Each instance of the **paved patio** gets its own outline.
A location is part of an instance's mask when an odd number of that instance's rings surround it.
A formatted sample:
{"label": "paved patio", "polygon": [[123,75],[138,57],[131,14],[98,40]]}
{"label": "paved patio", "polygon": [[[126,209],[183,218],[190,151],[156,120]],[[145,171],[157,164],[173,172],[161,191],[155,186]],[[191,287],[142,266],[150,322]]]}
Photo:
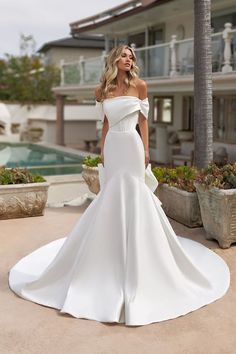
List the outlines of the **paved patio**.
{"label": "paved patio", "polygon": [[1,242],[0,253],[0,354],[35,354],[119,354],[155,354],[236,354],[236,244],[226,251],[219,248],[217,242],[205,240],[203,228],[190,229],[170,219],[176,233],[200,242],[210,248],[225,259],[231,270],[231,287],[224,297],[187,315],[170,320],[144,326],[128,327],[122,324],[109,324],[83,319],[76,319],[68,315],[60,315],[58,311],[23,300],[10,291],[8,287],[8,271],[19,259],[43,244],[68,234],[72,227],[88,205],[89,201],[79,207],[47,208],[44,216],[39,217],[0,221],[0,238]]}

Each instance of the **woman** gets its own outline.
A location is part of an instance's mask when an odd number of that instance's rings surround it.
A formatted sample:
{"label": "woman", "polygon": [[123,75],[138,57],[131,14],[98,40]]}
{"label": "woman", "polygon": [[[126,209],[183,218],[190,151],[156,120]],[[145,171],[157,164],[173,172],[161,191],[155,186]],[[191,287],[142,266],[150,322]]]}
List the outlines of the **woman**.
{"label": "woman", "polygon": [[[145,170],[149,163],[148,142],[148,112],[149,108],[146,83],[138,78],[138,71],[135,54],[129,46],[118,46],[109,53],[100,86],[96,87],[96,105],[99,116],[103,123],[101,145],[103,184],[101,190],[76,224],[69,237],[54,241],[22,259],[11,269],[9,282],[11,289],[23,298],[54,308],[78,318],[83,318],[106,322],[124,323],[128,325],[142,325],[174,318],[191,312],[223,296],[229,287],[230,277],[228,266],[218,255],[199,243],[176,235],[162,209],[160,201],[145,182]],[[137,123],[140,128],[141,138],[136,129]]]}
{"label": "woman", "polygon": [[[132,49],[127,46],[122,46],[113,49],[108,57],[105,71],[102,78],[102,85],[97,87],[95,93],[97,101],[98,102],[105,98],[116,96],[124,97],[123,95],[140,98],[142,100],[146,99],[147,95],[147,86],[145,81],[138,79],[138,68],[136,64],[136,59],[134,62],[135,55]],[[148,137],[148,126],[147,121],[143,115],[141,114],[139,118],[139,127],[141,131],[142,138],[144,146],[145,160],[145,166],[147,167],[150,157],[149,158]],[[105,117],[102,131],[101,148],[101,157],[104,164],[104,160],[103,147],[106,134],[109,126],[107,117]]]}

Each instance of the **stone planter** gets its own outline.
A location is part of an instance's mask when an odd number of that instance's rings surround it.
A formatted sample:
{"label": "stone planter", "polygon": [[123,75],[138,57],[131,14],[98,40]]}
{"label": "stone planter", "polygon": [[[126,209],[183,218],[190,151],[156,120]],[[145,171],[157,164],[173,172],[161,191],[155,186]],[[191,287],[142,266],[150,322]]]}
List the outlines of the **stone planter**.
{"label": "stone planter", "polygon": [[16,184],[12,185],[0,185],[0,220],[15,218],[28,217],[35,216],[39,216],[44,214],[44,210],[47,200],[47,196],[48,192],[49,184],[48,182],[43,182],[39,183]]}
{"label": "stone planter", "polygon": [[167,185],[169,184],[163,183],[165,184],[159,184],[155,193],[162,203],[162,207],[167,215],[177,221],[189,227],[197,227],[202,226],[202,221],[199,203],[198,198],[196,192],[189,192]]}
{"label": "stone planter", "polygon": [[218,242],[221,248],[229,248],[232,243],[236,241],[236,189],[230,189],[226,190],[215,188],[205,189],[200,183],[195,183],[196,188],[199,200],[203,224],[206,234],[206,239],[216,239]]}
{"label": "stone planter", "polygon": [[89,189],[92,193],[97,194],[100,190],[99,176],[98,171],[98,167],[94,166],[94,167],[87,166],[83,164],[82,167],[83,167],[82,176],[87,184]]}

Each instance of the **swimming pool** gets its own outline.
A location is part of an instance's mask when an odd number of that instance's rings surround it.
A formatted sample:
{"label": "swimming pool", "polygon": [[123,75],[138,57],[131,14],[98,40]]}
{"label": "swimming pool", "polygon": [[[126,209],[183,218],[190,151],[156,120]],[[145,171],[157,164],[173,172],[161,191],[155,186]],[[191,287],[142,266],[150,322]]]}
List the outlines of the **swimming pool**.
{"label": "swimming pool", "polygon": [[0,166],[3,165],[7,167],[27,167],[33,173],[39,173],[43,175],[55,175],[74,174],[82,172],[82,159],[89,154],[88,152],[78,151],[75,150],[57,146],[53,147],[41,144],[25,143],[0,143]]}

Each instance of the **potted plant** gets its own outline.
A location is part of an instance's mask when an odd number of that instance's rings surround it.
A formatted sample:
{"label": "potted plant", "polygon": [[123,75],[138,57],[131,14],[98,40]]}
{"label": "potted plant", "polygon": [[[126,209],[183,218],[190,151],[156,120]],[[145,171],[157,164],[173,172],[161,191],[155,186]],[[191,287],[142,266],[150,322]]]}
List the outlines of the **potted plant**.
{"label": "potted plant", "polygon": [[0,220],[13,218],[17,218],[43,215],[45,206],[47,201],[47,196],[49,184],[42,176],[32,174],[25,168],[15,168],[9,169],[1,166],[0,171]]}
{"label": "potted plant", "polygon": [[155,193],[162,203],[162,206],[166,214],[177,221],[189,227],[197,227],[202,226],[202,221],[199,203],[194,183],[198,171],[195,167],[185,166],[178,166],[174,168],[162,167],[154,167],[152,170],[159,183]]}
{"label": "potted plant", "polygon": [[211,163],[207,168],[201,169],[194,183],[195,185],[199,200],[203,224],[206,231],[206,239],[216,239],[218,242],[221,248],[229,248],[232,243],[236,241],[236,163],[223,165],[218,167],[215,163]]}
{"label": "potted plant", "polygon": [[[86,182],[91,192],[97,194],[100,190],[102,186],[105,181],[105,176],[104,172],[105,170],[102,163],[101,158],[100,156],[92,158],[90,155],[84,159],[82,164],[83,170],[82,175]],[[148,165],[145,172],[145,182],[149,188],[153,191],[157,188],[158,183],[153,174],[151,170],[151,164],[148,164]]]}
{"label": "potted plant", "polygon": [[83,171],[82,172],[82,176],[87,184],[89,189],[91,192],[96,194],[100,191],[100,187],[98,169],[98,165],[102,162],[100,156],[92,157],[89,155],[83,159],[82,164]]}

